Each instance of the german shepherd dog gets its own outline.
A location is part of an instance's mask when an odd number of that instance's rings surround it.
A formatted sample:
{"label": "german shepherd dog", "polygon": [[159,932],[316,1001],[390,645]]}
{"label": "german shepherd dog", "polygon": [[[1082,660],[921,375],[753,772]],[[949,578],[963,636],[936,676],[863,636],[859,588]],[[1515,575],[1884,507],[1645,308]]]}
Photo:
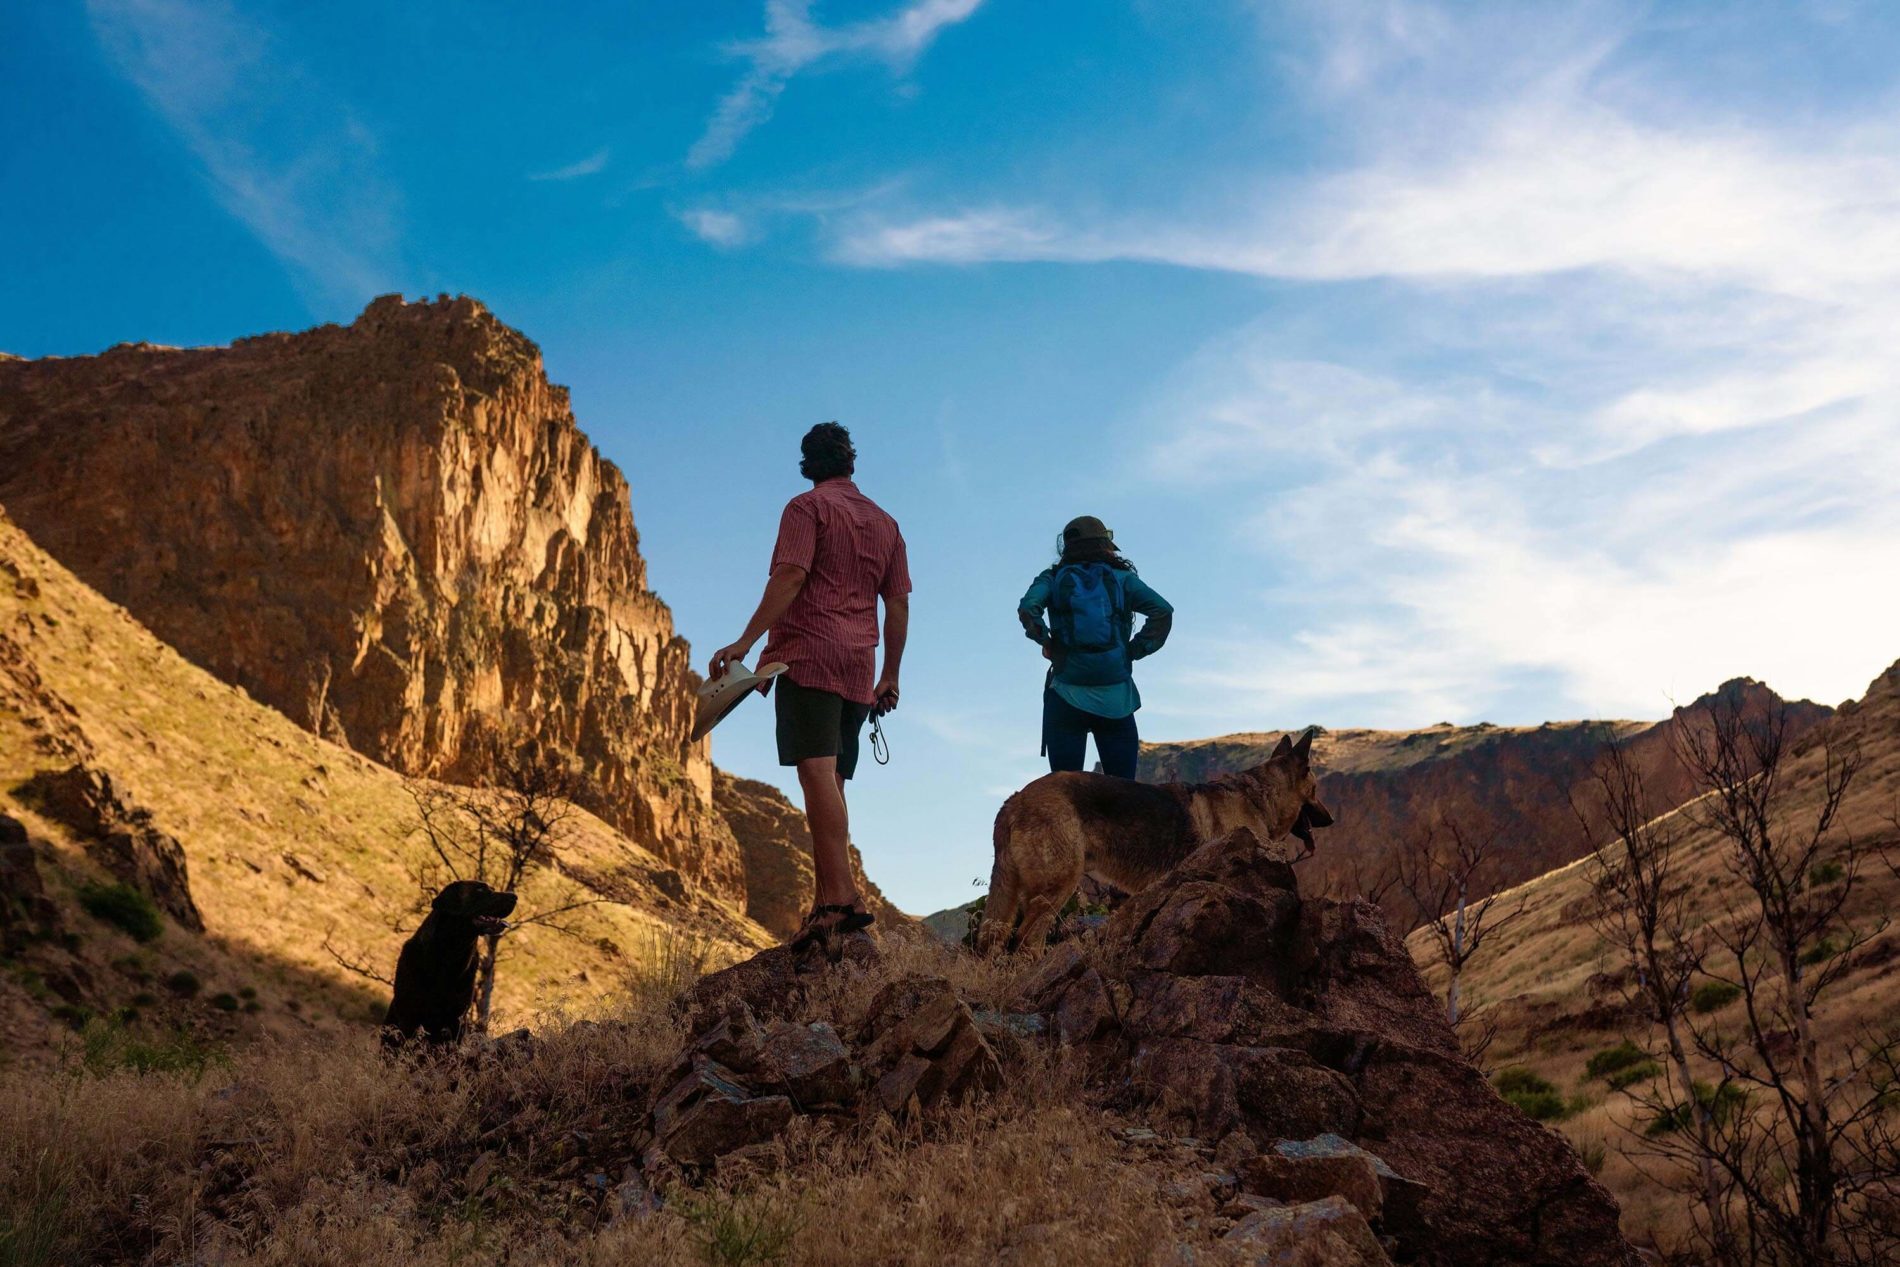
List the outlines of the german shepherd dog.
{"label": "german shepherd dog", "polygon": [[1248,827],[1264,840],[1292,835],[1302,841],[1302,858],[1314,850],[1312,831],[1332,824],[1331,812],[1317,799],[1317,780],[1310,766],[1310,731],[1297,741],[1284,735],[1264,764],[1202,784],[1144,784],[1094,773],[1060,772],[1041,777],[1011,796],[999,811],[994,828],[995,860],[977,947],[988,955],[1007,943],[1020,918],[1021,934],[1014,945],[1040,947],[1058,913],[1085,873],[1132,893],[1158,880],[1197,848],[1239,827]]}

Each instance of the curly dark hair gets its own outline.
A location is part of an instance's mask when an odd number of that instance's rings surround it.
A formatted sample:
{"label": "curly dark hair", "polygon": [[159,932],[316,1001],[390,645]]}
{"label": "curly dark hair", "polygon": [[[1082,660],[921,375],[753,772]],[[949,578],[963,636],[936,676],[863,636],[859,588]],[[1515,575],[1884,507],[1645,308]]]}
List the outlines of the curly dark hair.
{"label": "curly dark hair", "polygon": [[849,476],[854,473],[856,452],[847,429],[833,420],[813,426],[802,439],[801,446],[802,458],[800,466],[801,475],[815,483],[840,476]]}
{"label": "curly dark hair", "polygon": [[1057,566],[1085,563],[1103,563],[1120,570],[1135,571],[1134,566],[1111,540],[1100,538],[1089,538],[1069,543],[1059,542]]}

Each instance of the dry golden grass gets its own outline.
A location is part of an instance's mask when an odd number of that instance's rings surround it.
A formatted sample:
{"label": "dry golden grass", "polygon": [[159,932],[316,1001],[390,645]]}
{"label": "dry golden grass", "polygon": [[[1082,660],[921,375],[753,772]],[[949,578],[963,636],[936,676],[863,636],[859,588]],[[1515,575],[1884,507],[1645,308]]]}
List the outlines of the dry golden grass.
{"label": "dry golden grass", "polygon": [[[0,1263],[193,1261],[234,1264],[711,1263],[1053,1264],[1170,1261],[1175,1244],[1197,1241],[1198,1262],[1222,1262],[1209,1232],[1189,1225],[1194,1202],[1169,1201],[1163,1190],[1201,1168],[1191,1151],[1136,1147],[1117,1134],[1123,1121],[1091,1105],[1079,1074],[1058,1050],[1028,1050],[1001,1091],[909,1121],[800,1119],[782,1139],[776,1162],[735,1168],[702,1187],[671,1189],[657,1213],[621,1218],[599,1184],[618,1185],[622,1168],[593,1179],[601,1154],[632,1147],[651,1081],[674,1060],[686,1036],[659,990],[647,989],[608,1023],[546,1024],[530,1055],[436,1063],[387,1060],[369,1041],[264,1040],[205,1073],[31,1072],[0,1075]],[[813,991],[805,1013],[844,1023],[882,984],[912,971],[948,975],[976,1002],[1003,994],[1012,965],[986,963],[923,938],[891,938],[873,971],[836,970],[833,988]],[[567,1150],[578,1129],[591,1141],[580,1165]]]}
{"label": "dry golden grass", "polygon": [[[1622,968],[1618,954],[1590,924],[1593,861],[1585,859],[1546,874],[1506,894],[1505,902],[1525,901],[1527,914],[1500,933],[1467,968],[1462,988],[1467,1005],[1485,1008],[1501,1028],[1485,1062],[1491,1068],[1522,1064],[1588,1106],[1555,1127],[1581,1146],[1601,1144],[1607,1153],[1599,1176],[1623,1205],[1623,1229],[1635,1242],[1670,1249],[1682,1245],[1691,1199],[1676,1187],[1685,1178],[1644,1148],[1645,1113],[1631,1096],[1585,1076],[1589,1057],[1627,1037],[1654,1050],[1646,1025],[1618,1021],[1613,1006],[1622,997],[1599,978]],[[1892,815],[1900,810],[1900,686],[1891,669],[1863,703],[1828,724],[1838,740],[1855,744],[1865,762],[1842,807],[1835,840],[1853,839],[1863,848],[1896,842]],[[1815,1030],[1824,1050],[1841,1054],[1866,1024],[1900,1016],[1900,928],[1892,928],[1856,955],[1853,968],[1821,1001]],[[1699,921],[1719,920],[1741,889],[1725,865],[1726,845],[1708,831],[1694,830],[1684,843],[1683,874],[1691,878],[1690,914]],[[1869,859],[1845,917],[1849,925],[1869,931],[1900,906],[1900,879],[1877,859]],[[1789,814],[1809,814],[1817,803],[1824,756],[1817,737],[1798,746],[1789,771]],[[1428,983],[1442,995],[1447,975],[1422,933],[1414,932],[1408,944]]]}
{"label": "dry golden grass", "polygon": [[[0,514],[0,648],[18,653],[0,656],[0,808],[58,847],[50,887],[66,904],[75,885],[98,874],[68,831],[36,812],[17,790],[32,774],[71,765],[74,746],[184,846],[193,896],[208,926],[204,939],[173,928],[144,950],[74,910],[69,916],[94,967],[137,952],[158,974],[188,967],[214,991],[255,988],[265,1008],[243,1022],[247,1032],[281,1036],[369,1025],[370,1004],[387,993],[344,972],[323,949],[324,939],[390,974],[403,936],[390,925],[416,895],[403,859],[412,849],[413,805],[398,774],[309,733],[191,664],[51,560]],[[660,861],[587,813],[576,811],[567,856],[589,874],[604,878],[615,899],[576,912],[577,938],[531,927],[505,942],[496,995],[496,1023],[509,1026],[553,1005],[579,1013],[606,1006],[643,944],[688,928],[728,957],[772,943],[769,933],[709,898],[687,907],[665,901],[646,877]],[[0,973],[0,1039],[15,1057],[44,1047],[46,1009],[25,999],[18,980]],[[555,900],[569,889],[563,878],[537,871],[524,886],[523,910]],[[138,987],[95,972],[114,1007]]]}

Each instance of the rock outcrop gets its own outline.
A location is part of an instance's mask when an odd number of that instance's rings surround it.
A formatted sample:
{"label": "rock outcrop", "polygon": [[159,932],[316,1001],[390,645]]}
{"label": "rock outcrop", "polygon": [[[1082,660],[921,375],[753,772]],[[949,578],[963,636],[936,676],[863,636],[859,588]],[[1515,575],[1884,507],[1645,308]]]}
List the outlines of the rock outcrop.
{"label": "rock outcrop", "polygon": [[[1752,679],[1736,679],[1658,722],[1605,721],[1549,722],[1533,727],[1439,725],[1415,731],[1320,730],[1312,747],[1321,800],[1334,812],[1336,823],[1320,835],[1317,854],[1300,866],[1308,890],[1350,891],[1377,875],[1400,844],[1434,818],[1455,818],[1465,831],[1496,835],[1495,864],[1482,880],[1501,890],[1581,858],[1589,849],[1571,806],[1571,794],[1582,793],[1604,739],[1613,735],[1625,744],[1659,813],[1694,794],[1693,780],[1671,749],[1671,731],[1685,717],[1704,713],[1716,699],[1737,700],[1750,712],[1782,702],[1770,688]],[[1146,781],[1204,782],[1264,762],[1281,731],[1143,746],[1138,776]],[[1832,709],[1806,701],[1786,702],[1792,740],[1826,720]]]}
{"label": "rock outcrop", "polygon": [[648,590],[624,477],[577,428],[565,390],[548,383],[537,347],[468,297],[410,304],[390,295],[374,301],[352,325],[243,339],[226,348],[172,349],[126,344],[97,356],[0,362],[0,503],[49,553],[192,660],[315,732],[404,772],[461,783],[483,780],[494,744],[521,730],[577,759],[585,773],[581,803],[704,888],[737,903],[746,895],[740,848],[714,810],[707,745],[689,741],[694,679],[665,605]]}
{"label": "rock outcrop", "polygon": [[[714,768],[713,803],[739,842],[745,875],[747,916],[782,938],[791,936],[801,925],[813,902],[814,882],[810,832],[803,813],[775,788],[760,781],[740,778]],[[911,918],[890,904],[865,873],[862,858],[855,844],[850,846],[851,869],[861,897],[884,929],[911,923]]]}
{"label": "rock outcrop", "polygon": [[[1465,1058],[1403,947],[1370,903],[1299,897],[1291,868],[1243,830],[1197,851],[1165,878],[1125,903],[1099,931],[1056,947],[1024,982],[1024,1002],[1047,1015],[1058,1038],[1086,1050],[1110,1099],[1152,1106],[1238,1162],[1245,1190],[1285,1202],[1343,1201],[1305,1214],[1339,1240],[1340,1261],[1375,1261],[1356,1223],[1363,1216],[1397,1244],[1396,1261],[1627,1267],[1635,1258],[1618,1231],[1618,1207],[1564,1140],[1505,1103]],[[1266,1245],[1293,1234],[1286,1214],[1257,1219]]]}

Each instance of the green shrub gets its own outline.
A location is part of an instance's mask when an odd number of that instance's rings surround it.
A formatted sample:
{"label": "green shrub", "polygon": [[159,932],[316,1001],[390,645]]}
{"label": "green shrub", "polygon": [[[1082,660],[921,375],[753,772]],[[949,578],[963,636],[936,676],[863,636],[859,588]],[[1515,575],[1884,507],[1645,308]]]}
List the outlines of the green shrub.
{"label": "green shrub", "polygon": [[1524,1066],[1512,1066],[1499,1071],[1494,1080],[1494,1084],[1504,1099],[1533,1119],[1542,1122],[1559,1121],[1573,1114],[1581,1105],[1568,1103],[1554,1085]]}
{"label": "green shrub", "polygon": [[693,1240],[702,1260],[711,1267],[749,1267],[780,1262],[786,1257],[798,1229],[796,1214],[780,1202],[760,1197],[738,1197],[715,1193],[692,1201],[683,1212],[693,1231]]}
{"label": "green shrub", "polygon": [[80,888],[78,895],[82,908],[95,918],[119,928],[138,942],[149,942],[159,937],[162,931],[162,921],[158,910],[149,897],[131,886],[121,883],[104,884],[89,882]]}
{"label": "green shrub", "polygon": [[211,1006],[219,1010],[227,1012],[235,1012],[239,1010],[240,1002],[235,995],[226,992],[211,996],[208,1001]]}
{"label": "green shrub", "polygon": [[1607,1158],[1607,1144],[1601,1140],[1592,1140],[1576,1144],[1576,1148],[1587,1170],[1593,1175],[1600,1175]]}
{"label": "green shrub", "polygon": [[1800,964],[1812,966],[1832,958],[1839,953],[1839,947],[1834,938],[1830,936],[1824,936],[1800,955]]}
{"label": "green shrub", "polygon": [[250,986],[245,986],[240,988],[237,992],[239,998],[246,1001],[257,999],[257,992],[255,988]]}
{"label": "green shrub", "polygon": [[255,1014],[262,1011],[262,1004],[254,998],[245,1001],[242,1007],[242,1011],[246,1014]]}
{"label": "green shrub", "polygon": [[1614,1046],[1603,1049],[1590,1057],[1586,1065],[1586,1075],[1592,1078],[1607,1078],[1621,1071],[1650,1061],[1648,1053],[1627,1038]]}
{"label": "green shrub", "polygon": [[149,1007],[157,1004],[159,1000],[157,996],[148,991],[139,991],[132,996],[129,1002],[134,1007]]}
{"label": "green shrub", "polygon": [[181,997],[188,998],[196,996],[202,988],[202,983],[195,973],[185,969],[180,969],[168,975],[164,981],[165,987],[172,993]]}
{"label": "green shrub", "polygon": [[[1693,1084],[1697,1101],[1707,1108],[1718,1125],[1726,1123],[1747,1101],[1747,1093],[1733,1084],[1723,1083],[1720,1088],[1698,1081]],[[1687,1128],[1693,1121],[1689,1104],[1680,1104],[1657,1115],[1645,1128],[1646,1135],[1658,1136]]]}
{"label": "green shrub", "polygon": [[92,1014],[90,1010],[80,1005],[62,1003],[52,1007],[50,1011],[55,1018],[63,1021],[75,1029],[80,1029],[91,1020]]}
{"label": "green shrub", "polygon": [[97,1076],[125,1069],[137,1073],[186,1073],[195,1078],[202,1075],[210,1065],[223,1063],[226,1058],[221,1050],[200,1040],[184,1030],[176,1030],[162,1037],[143,1037],[122,1025],[94,1020],[81,1033],[81,1058],[84,1068]]}
{"label": "green shrub", "polygon": [[1662,1073],[1662,1066],[1654,1060],[1646,1060],[1641,1063],[1621,1069],[1610,1075],[1606,1081],[1611,1090],[1620,1091],[1637,1084],[1654,1078]]}
{"label": "green shrub", "polygon": [[1812,885],[1821,886],[1833,883],[1844,877],[1844,867],[1839,862],[1827,862],[1815,865],[1810,871],[1809,876]]}
{"label": "green shrub", "polygon": [[1741,995],[1741,988],[1732,982],[1709,979],[1695,986],[1691,994],[1691,1005],[1696,1012],[1705,1014],[1717,1011]]}

